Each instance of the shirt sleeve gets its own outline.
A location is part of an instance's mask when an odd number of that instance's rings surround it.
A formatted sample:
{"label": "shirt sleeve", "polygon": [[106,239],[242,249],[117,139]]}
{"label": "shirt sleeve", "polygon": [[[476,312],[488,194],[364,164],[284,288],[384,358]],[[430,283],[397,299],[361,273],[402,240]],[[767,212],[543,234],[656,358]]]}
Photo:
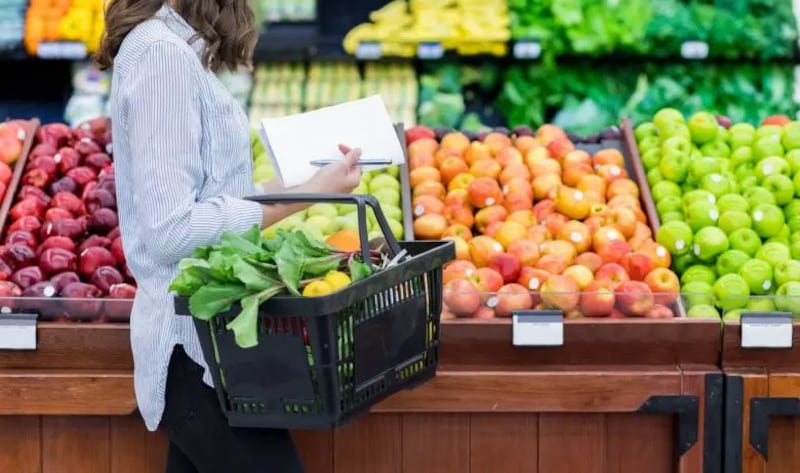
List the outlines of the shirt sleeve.
{"label": "shirt sleeve", "polygon": [[202,134],[201,109],[196,73],[187,53],[176,44],[163,41],[153,44],[142,57],[126,91],[127,109],[126,131],[132,158],[131,168],[138,224],[142,226],[142,239],[152,257],[162,263],[174,263],[187,256],[198,247],[218,243],[222,231],[245,232],[254,225],[263,223],[261,204],[224,195],[200,200],[199,193],[206,178],[201,153]]}

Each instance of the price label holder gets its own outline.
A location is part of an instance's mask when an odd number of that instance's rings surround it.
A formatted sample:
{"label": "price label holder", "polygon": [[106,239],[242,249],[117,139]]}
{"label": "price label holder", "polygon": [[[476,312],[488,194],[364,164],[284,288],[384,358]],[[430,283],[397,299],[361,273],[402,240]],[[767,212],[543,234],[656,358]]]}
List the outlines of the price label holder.
{"label": "price label holder", "polygon": [[442,43],[435,41],[423,41],[418,44],[417,49],[417,58],[424,60],[436,60],[441,59],[444,55],[444,49]]}
{"label": "price label holder", "polygon": [[516,347],[559,347],[564,345],[564,321],[563,312],[556,310],[528,310],[526,311],[515,311],[512,315],[512,344]]}
{"label": "price label holder", "polygon": [[42,59],[65,60],[82,60],[86,58],[88,54],[87,49],[85,44],[81,42],[69,41],[56,41],[52,42],[42,42],[37,45],[37,56]]}
{"label": "price label holder", "polygon": [[741,317],[741,348],[780,349],[787,349],[792,348],[793,342],[793,333],[792,314],[787,312],[742,312]]}
{"label": "price label holder", "polygon": [[0,315],[0,350],[36,350],[37,346],[37,326],[38,314],[31,314],[4,313]]}
{"label": "price label holder", "polygon": [[709,46],[707,42],[701,41],[687,41],[682,43],[681,48],[681,57],[685,59],[696,60],[702,60],[707,58],[709,54]]}
{"label": "price label holder", "polygon": [[517,40],[513,46],[513,55],[515,59],[526,60],[535,60],[541,58],[541,45],[539,41],[533,40]]}
{"label": "price label holder", "polygon": [[381,44],[376,41],[363,41],[358,44],[355,53],[356,59],[367,60],[376,60],[382,58],[382,51]]}

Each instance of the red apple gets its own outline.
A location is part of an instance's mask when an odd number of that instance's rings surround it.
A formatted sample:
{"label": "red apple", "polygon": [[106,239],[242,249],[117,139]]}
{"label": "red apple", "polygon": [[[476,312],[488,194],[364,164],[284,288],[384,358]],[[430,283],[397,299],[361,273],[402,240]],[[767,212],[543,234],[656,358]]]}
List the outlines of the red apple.
{"label": "red apple", "polygon": [[495,318],[495,310],[486,306],[482,306],[473,314],[472,318],[479,319],[488,319]]}
{"label": "red apple", "polygon": [[[497,294],[494,308],[497,317],[511,317],[514,311],[529,310],[533,305],[533,301],[529,290],[518,284],[512,283],[501,287]],[[491,306],[492,304],[487,303],[487,306]]]}
{"label": "red apple", "polygon": [[627,315],[640,317],[645,315],[655,304],[653,294],[648,285],[640,281],[629,281],[623,283],[617,287],[616,292],[617,305],[620,310]]}
{"label": "red apple", "polygon": [[646,318],[668,319],[674,317],[672,310],[665,306],[660,304],[655,304],[652,308],[645,313]]}
{"label": "red apple", "polygon": [[581,295],[579,308],[586,317],[607,317],[611,314],[615,307],[616,299],[613,289],[608,283],[595,281],[585,288]]}
{"label": "red apple", "polygon": [[540,292],[543,303],[550,307],[567,312],[576,308],[579,302],[580,296],[579,287],[572,279],[559,275],[553,275],[547,279],[543,285]]}
{"label": "red apple", "polygon": [[443,270],[443,283],[446,284],[451,281],[457,279],[466,279],[473,274],[477,269],[471,261],[461,260],[450,262]]}
{"label": "red apple", "polygon": [[664,268],[654,268],[643,280],[653,292],[655,301],[658,304],[668,306],[676,302],[680,291],[680,281],[676,274],[671,270]]}
{"label": "red apple", "polygon": [[443,301],[446,308],[458,317],[470,317],[481,305],[481,297],[475,286],[468,281],[463,279],[457,279],[445,284],[443,292]]}
{"label": "red apple", "polygon": [[616,263],[606,263],[598,269],[595,275],[595,281],[606,282],[611,284],[612,288],[616,288],[623,283],[630,281],[628,274],[622,266]]}
{"label": "red apple", "polygon": [[506,284],[514,282],[519,278],[521,267],[520,259],[516,256],[508,253],[500,253],[493,256],[488,267],[497,271],[503,278],[503,280]]}
{"label": "red apple", "polygon": [[497,292],[503,284],[503,277],[496,270],[489,268],[480,268],[467,278],[478,290],[481,294],[484,300],[491,294]]}
{"label": "red apple", "polygon": [[632,280],[641,281],[650,273],[654,266],[652,260],[645,254],[641,252],[632,252],[623,256],[620,263]]}

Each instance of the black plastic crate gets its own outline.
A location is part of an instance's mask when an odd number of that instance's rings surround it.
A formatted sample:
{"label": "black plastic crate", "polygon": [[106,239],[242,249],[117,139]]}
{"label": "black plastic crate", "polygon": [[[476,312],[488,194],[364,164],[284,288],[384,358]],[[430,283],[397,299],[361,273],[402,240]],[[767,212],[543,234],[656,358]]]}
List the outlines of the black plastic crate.
{"label": "black plastic crate", "polygon": [[[260,202],[325,201],[358,203],[362,248],[366,248],[366,206],[373,207],[392,254],[404,250],[412,257],[328,296],[311,298],[285,296],[271,299],[260,307],[258,345],[248,349],[238,347],[233,334],[224,326],[240,312],[237,307],[206,322],[195,320],[205,359],[209,366],[221,405],[233,427],[256,427],[322,429],[337,427],[368,411],[372,405],[403,389],[410,389],[432,378],[437,369],[440,319],[442,307],[442,266],[455,257],[453,242],[397,242],[391,234],[376,199],[367,196],[287,196],[255,198]],[[187,298],[176,298],[176,313],[189,314]]]}

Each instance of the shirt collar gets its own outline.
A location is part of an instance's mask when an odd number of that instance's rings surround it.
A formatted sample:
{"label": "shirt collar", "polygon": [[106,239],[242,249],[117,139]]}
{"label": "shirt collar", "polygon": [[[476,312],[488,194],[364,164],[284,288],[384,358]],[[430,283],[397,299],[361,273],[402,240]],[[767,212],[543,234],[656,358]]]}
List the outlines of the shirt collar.
{"label": "shirt collar", "polygon": [[201,58],[205,47],[205,41],[201,38],[193,27],[187,23],[185,19],[175,10],[165,3],[155,14],[156,18],[162,20],[173,33],[185,40],[196,53]]}

